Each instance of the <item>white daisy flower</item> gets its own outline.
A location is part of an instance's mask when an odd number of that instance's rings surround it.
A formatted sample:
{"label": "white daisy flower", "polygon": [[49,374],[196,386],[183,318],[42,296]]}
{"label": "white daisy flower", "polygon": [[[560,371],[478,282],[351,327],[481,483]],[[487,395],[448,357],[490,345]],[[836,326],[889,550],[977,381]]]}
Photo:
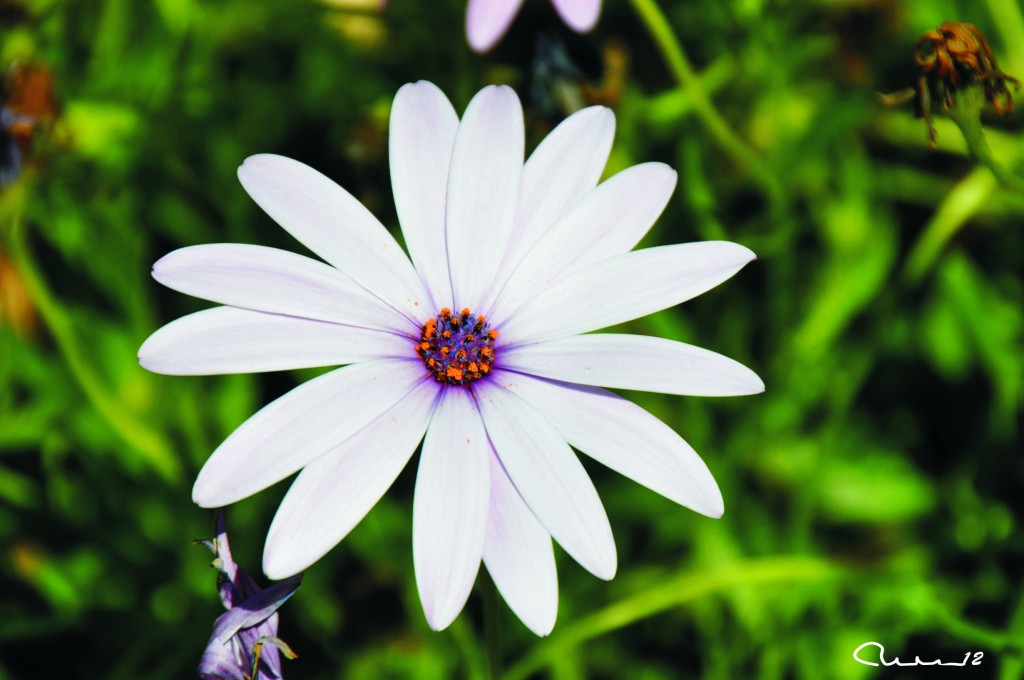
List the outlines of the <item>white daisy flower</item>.
{"label": "white daisy flower", "polygon": [[224,374],[345,365],[296,387],[249,418],[216,449],[199,474],[192,497],[202,507],[221,507],[243,499],[301,470],[281,504],[269,532],[262,565],[269,578],[281,579],[309,567],[346,536],[384,494],[423,440],[414,495],[413,548],[416,579],[427,621],[434,630],[446,628],[463,609],[482,559],[507,604],[538,636],[551,632],[557,614],[557,584],[552,538],[580,565],[603,580],[613,578],[618,563],[611,528],[597,492],[571,446],[676,502],[713,518],[723,514],[722,495],[704,462],[674,431],[646,411],[602,387],[705,396],[745,395],[763,391],[763,382],[746,367],[712,352],[668,339],[622,334],[586,334],[681,303],[727,280],[755,256],[743,246],[725,242],[678,244],[630,252],[657,219],[675,187],[676,173],[660,162],[636,165],[597,185],[613,141],[614,115],[602,106],[585,109],[568,118],[545,139],[524,165],[524,121],[518,97],[508,87],[489,86],[474,96],[461,121],[438,87],[424,81],[404,86],[395,97],[390,124],[390,165],[397,212],[412,262],[384,226],[354,198],[324,175],[296,161],[268,154],[248,158],[237,173],[248,194],[280,225],[326,262],[259,245],[205,244],[177,250],[155,263],[154,278],[175,290],[225,305],[180,318],[154,333],[139,350],[140,363],[151,371],[176,375]]}

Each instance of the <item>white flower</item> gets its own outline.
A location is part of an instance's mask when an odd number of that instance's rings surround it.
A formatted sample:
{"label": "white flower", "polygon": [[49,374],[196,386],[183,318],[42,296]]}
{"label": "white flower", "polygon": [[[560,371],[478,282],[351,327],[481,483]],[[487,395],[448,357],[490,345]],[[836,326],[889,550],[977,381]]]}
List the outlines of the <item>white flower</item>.
{"label": "white flower", "polygon": [[423,440],[414,496],[413,545],[416,578],[427,620],[434,629],[446,628],[462,610],[482,559],[504,599],[530,629],[543,636],[553,628],[558,604],[552,538],[593,575],[610,580],[617,569],[612,530],[594,487],[571,446],[670,499],[713,518],[723,514],[722,496],[705,463],[675,432],[649,413],[601,387],[708,396],[760,393],[764,385],[748,368],[710,351],[666,339],[620,334],[585,334],[678,304],[723,282],[755,257],[747,248],[727,242],[680,244],[630,252],[663,210],[675,186],[676,173],[660,162],[633,166],[597,186],[613,140],[614,115],[600,106],[577,112],[553,131],[523,165],[524,131],[521,105],[511,88],[488,86],[474,97],[461,120],[436,86],[422,81],[399,90],[391,114],[390,163],[396,206],[412,263],[386,229],[357,200],[329,179],[299,162],[271,155],[249,157],[238,171],[243,187],[272,218],[326,262],[256,245],[220,244],[181,248],[155,263],[154,278],[175,290],[226,305],[179,318],[153,334],[140,349],[140,363],[153,372],[178,375],[242,373],[349,364],[302,384],[250,417],[212,455],[194,483],[193,498],[203,508],[232,504],[300,470],[270,526],[263,567],[270,578],[289,577],[317,561],[355,526],[386,491]]}
{"label": "white flower", "polygon": [[[498,42],[508,29],[519,10],[524,0],[468,0],[466,24],[467,39],[472,49],[477,52],[487,52]],[[566,24],[573,30],[579,33],[585,33],[591,30],[597,22],[601,7],[601,0],[552,0],[556,10]]]}

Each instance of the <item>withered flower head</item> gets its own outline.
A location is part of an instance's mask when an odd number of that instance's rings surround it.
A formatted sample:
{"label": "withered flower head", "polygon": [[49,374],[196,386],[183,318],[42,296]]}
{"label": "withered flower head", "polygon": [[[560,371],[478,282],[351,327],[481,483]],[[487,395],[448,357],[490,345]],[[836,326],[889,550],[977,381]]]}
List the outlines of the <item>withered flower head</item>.
{"label": "withered flower head", "polygon": [[944,107],[951,108],[955,103],[954,95],[956,88],[978,82],[984,83],[986,96],[1000,116],[1013,110],[1012,95],[1006,85],[1007,81],[1012,82],[1019,91],[1020,81],[1002,72],[998,67],[992,51],[980,30],[974,25],[964,22],[944,22],[938,29],[924,33],[918,42],[915,51],[915,60],[933,95],[940,93]]}
{"label": "withered flower head", "polygon": [[1020,90],[1020,81],[1000,70],[993,53],[981,31],[974,25],[964,22],[944,22],[937,29],[925,32],[917,42],[914,54],[918,74],[913,87],[888,95],[880,95],[882,102],[888,106],[898,105],[915,98],[918,106],[918,114],[925,119],[929,133],[929,141],[932,147],[936,146],[937,135],[931,116],[931,105],[934,100],[943,112],[950,113],[957,103],[955,94],[973,86],[983,87],[985,99],[991,103],[997,114],[1004,115],[1014,109],[1012,94],[1006,83],[1011,83],[1016,90]]}
{"label": "withered flower head", "polygon": [[211,541],[200,541],[216,555],[212,565],[218,570],[218,589],[223,605],[228,611],[216,620],[210,639],[200,661],[199,676],[204,680],[278,680],[282,677],[280,654],[290,659],[297,657],[289,646],[277,637],[278,625],[277,609],[298,589],[302,574],[277,582],[265,589],[260,588],[256,581],[240,568],[233,559],[227,537],[225,513],[222,509],[217,511],[217,536]]}

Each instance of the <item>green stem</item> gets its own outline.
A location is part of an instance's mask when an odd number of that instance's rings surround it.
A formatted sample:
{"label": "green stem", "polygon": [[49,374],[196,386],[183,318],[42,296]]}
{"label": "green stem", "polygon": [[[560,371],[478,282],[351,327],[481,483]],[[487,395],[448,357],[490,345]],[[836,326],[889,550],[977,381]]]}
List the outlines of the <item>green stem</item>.
{"label": "green stem", "polygon": [[903,275],[911,283],[916,283],[922,280],[938,259],[946,245],[990,197],[997,185],[995,179],[991,173],[982,168],[977,168],[960,181],[939,205],[934,214],[911,249]]}
{"label": "green stem", "polygon": [[982,85],[972,85],[960,91],[957,96],[957,103],[947,113],[961,131],[967,143],[970,154],[982,165],[989,169],[1003,186],[1024,194],[1024,179],[1015,174],[997,161],[993,155],[981,124],[981,114],[985,100]]}
{"label": "green stem", "polygon": [[685,573],[661,582],[655,587],[642,590],[571,624],[537,646],[507,672],[507,680],[521,680],[531,676],[542,667],[550,664],[567,650],[599,636],[673,608],[715,593],[729,591],[738,587],[754,588],[776,584],[822,581],[842,575],[842,568],[824,560],[806,557],[779,557],[738,562],[725,567]]}
{"label": "green stem", "polygon": [[17,214],[13,221],[11,233],[12,255],[42,318],[49,329],[61,355],[71,374],[91,404],[117,434],[140,454],[165,480],[174,481],[180,477],[180,464],[170,447],[160,434],[130,416],[130,411],[111,396],[85,357],[85,352],[76,337],[61,305],[49,288],[30,251],[20,218]]}
{"label": "green stem", "polygon": [[715,142],[740,165],[748,170],[765,191],[774,208],[778,207],[782,199],[782,188],[775,176],[770,172],[757,155],[738,135],[723,118],[703,88],[700,80],[689,61],[667,18],[655,0],[631,0],[633,6],[650,33],[667,63],[670,70],[682,89],[692,101],[694,113],[704,125]]}
{"label": "green stem", "polygon": [[981,113],[985,104],[984,87],[976,84],[961,90],[957,93],[956,104],[945,112],[958,127],[964,137],[969,153],[984,169],[976,169],[960,182],[938,207],[933,217],[911,249],[904,274],[911,283],[919,282],[936,262],[947,244],[991,195],[998,184],[1024,195],[1024,179],[1010,171],[994,157],[981,124]]}
{"label": "green stem", "polygon": [[998,653],[1020,657],[1024,651],[1019,641],[1009,634],[983,627],[964,619],[948,610],[946,606],[936,601],[933,608],[936,622],[941,629],[959,640],[984,646],[989,649]]}
{"label": "green stem", "polygon": [[[1007,626],[1007,634],[1010,639],[1017,640],[1024,640],[1024,588],[1019,595]],[[1024,656],[1018,655],[1014,657],[1003,657],[999,677],[1002,680],[1009,680],[1018,679],[1024,675]]]}
{"label": "green stem", "polygon": [[499,607],[496,589],[492,580],[488,574],[482,574],[480,579],[482,596],[484,623],[484,635],[487,654],[489,672],[491,680],[500,680],[501,674],[500,628]]}

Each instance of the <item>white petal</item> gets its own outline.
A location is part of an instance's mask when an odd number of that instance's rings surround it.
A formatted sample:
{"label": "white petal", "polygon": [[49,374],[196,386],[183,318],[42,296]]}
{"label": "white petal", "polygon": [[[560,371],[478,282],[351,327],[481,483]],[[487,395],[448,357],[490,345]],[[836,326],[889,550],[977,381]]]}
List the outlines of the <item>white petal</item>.
{"label": "white petal", "polygon": [[445,220],[448,176],[455,137],[459,122],[458,116],[444,94],[432,83],[422,81],[404,86],[397,93],[392,107],[390,123],[390,169],[396,208],[410,255],[432,299],[432,311],[454,306],[448,270],[445,236]]}
{"label": "white petal", "polygon": [[272,579],[286,578],[307,568],[340,542],[365,516],[391,486],[412,455],[423,436],[432,415],[440,386],[432,380],[424,380],[389,410],[340,445],[306,466],[293,483],[278,509],[268,534],[263,561],[264,572]]}
{"label": "white petal", "polygon": [[236,244],[210,244],[181,248],[166,255],[154,264],[153,277],[163,285],[186,294],[223,304],[254,310],[379,329],[406,332],[417,329],[403,316],[358,285],[337,269],[316,260],[283,250],[254,245]]}
{"label": "white petal", "polygon": [[535,408],[494,381],[489,381],[475,392],[488,434],[501,463],[522,498],[547,531],[579,564],[599,578],[610,580],[615,574],[617,563],[614,541],[606,513],[594,487],[580,461],[557,432]]}
{"label": "white petal", "polygon": [[389,359],[358,363],[338,369],[302,384],[263,408],[237,428],[214,452],[200,472],[193,488],[193,501],[203,507],[222,507],[256,493],[293,473],[344,441],[383,414],[425,379],[422,362]]}
{"label": "white petal", "polygon": [[448,257],[455,307],[479,310],[491,286],[505,250],[514,221],[523,162],[524,144],[523,113],[516,93],[506,86],[490,86],[480,91],[469,104],[456,136],[448,186],[447,239]]}
{"label": "white petal", "polygon": [[497,355],[502,368],[537,376],[579,384],[692,396],[739,396],[764,392],[764,384],[752,371],[734,360],[705,349],[663,338],[633,335],[602,333],[578,336],[504,349]]}
{"label": "white petal", "polygon": [[491,487],[489,516],[483,552],[483,560],[498,590],[508,605],[530,630],[540,636],[547,636],[553,628],[557,616],[558,600],[557,573],[551,539],[522,499],[492,450],[490,470]]}
{"label": "white petal", "polygon": [[524,166],[515,224],[497,281],[503,282],[525,255],[550,228],[571,208],[597,185],[611,149],[615,128],[615,117],[611,110],[599,105],[580,110],[566,119],[547,135],[531,155]]}
{"label": "white petal", "polygon": [[239,179],[248,193],[275,221],[316,254],[349,276],[362,287],[418,324],[427,300],[421,281],[400,246],[380,222],[355,198],[329,178],[298,161],[270,154],[248,157],[238,171]]}
{"label": "white petal", "polygon": [[495,371],[493,378],[541,411],[569,444],[607,466],[660,494],[709,517],[720,517],[723,512],[723,500],[718,486],[703,460],[675,431],[650,413],[626,399],[599,388],[555,382],[506,371]]}
{"label": "white petal", "polygon": [[502,321],[555,282],[589,266],[630,251],[647,232],[664,209],[676,185],[676,172],[663,163],[646,163],[624,170],[601,184],[570,209],[532,248],[509,279],[494,306],[488,306],[492,320],[500,325]]}
{"label": "white petal", "polygon": [[467,39],[472,49],[477,52],[485,52],[491,49],[505,33],[522,4],[522,0],[470,0],[467,10],[467,20],[466,25]]}
{"label": "white petal", "polygon": [[460,388],[444,389],[424,440],[414,493],[413,550],[416,581],[428,624],[435,630],[444,629],[456,618],[466,602],[480,565],[487,523],[489,492],[489,446],[480,416],[469,392]]}
{"label": "white petal", "polygon": [[381,358],[414,357],[413,340],[388,332],[228,307],[218,307],[182,317],[166,325],[151,335],[139,350],[139,363],[148,370],[167,375],[201,375],[262,372],[339,365]]}
{"label": "white petal", "polygon": [[512,345],[524,342],[533,342],[583,333],[639,318],[690,299],[716,286],[729,278],[755,257],[749,249],[733,243],[711,241],[657,247],[627,253],[585,268],[553,285],[499,325],[504,344]]}
{"label": "white petal", "polygon": [[601,4],[600,0],[553,0],[554,6],[567,25],[575,31],[582,33],[590,31],[595,25],[599,16]]}

